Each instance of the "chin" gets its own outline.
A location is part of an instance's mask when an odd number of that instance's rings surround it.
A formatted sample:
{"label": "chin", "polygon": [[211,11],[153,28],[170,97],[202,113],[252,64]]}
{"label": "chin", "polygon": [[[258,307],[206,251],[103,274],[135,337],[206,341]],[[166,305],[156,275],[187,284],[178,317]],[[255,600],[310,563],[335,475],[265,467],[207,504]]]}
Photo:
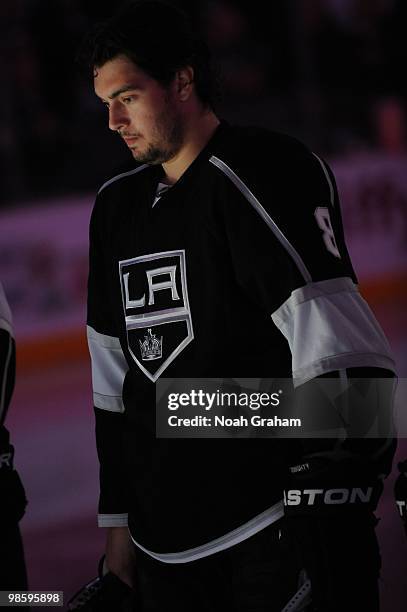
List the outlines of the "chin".
{"label": "chin", "polygon": [[167,161],[171,157],[166,155],[161,151],[151,151],[147,150],[144,152],[137,150],[133,149],[132,152],[134,159],[140,163],[143,163],[151,165],[157,165]]}

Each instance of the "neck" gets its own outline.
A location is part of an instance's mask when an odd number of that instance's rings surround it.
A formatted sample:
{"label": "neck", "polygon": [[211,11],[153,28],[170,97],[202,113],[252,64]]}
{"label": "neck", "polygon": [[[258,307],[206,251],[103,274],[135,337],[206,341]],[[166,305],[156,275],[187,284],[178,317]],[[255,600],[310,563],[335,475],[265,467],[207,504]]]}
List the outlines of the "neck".
{"label": "neck", "polygon": [[177,182],[178,180],[199,154],[211,138],[220,122],[216,115],[211,111],[206,111],[201,115],[188,123],[184,127],[184,139],[183,144],[174,158],[162,164],[166,176],[165,182],[171,185]]}

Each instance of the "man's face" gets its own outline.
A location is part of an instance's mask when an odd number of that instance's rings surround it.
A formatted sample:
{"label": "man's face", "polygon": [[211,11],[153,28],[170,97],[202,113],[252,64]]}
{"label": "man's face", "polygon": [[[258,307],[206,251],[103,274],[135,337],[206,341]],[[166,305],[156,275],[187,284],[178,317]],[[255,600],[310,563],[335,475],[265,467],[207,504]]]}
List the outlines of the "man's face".
{"label": "man's face", "polygon": [[120,134],[130,149],[136,161],[143,163],[156,164],[167,162],[175,156],[181,147],[183,138],[183,126],[182,117],[177,102],[174,82],[167,89],[139,68],[127,56],[119,55],[94,71],[94,84],[96,93],[108,107],[109,113],[109,127]]}

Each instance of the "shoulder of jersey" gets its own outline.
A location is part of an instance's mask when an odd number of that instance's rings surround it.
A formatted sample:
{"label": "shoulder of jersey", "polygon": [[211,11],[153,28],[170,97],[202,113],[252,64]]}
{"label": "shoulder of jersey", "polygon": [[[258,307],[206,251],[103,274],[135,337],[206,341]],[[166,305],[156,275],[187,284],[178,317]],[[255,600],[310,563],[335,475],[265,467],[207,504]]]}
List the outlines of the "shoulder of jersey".
{"label": "shoulder of jersey", "polygon": [[290,169],[303,167],[313,157],[311,152],[302,142],[286,134],[275,132],[265,128],[257,127],[242,127],[230,127],[225,136],[213,152],[210,162],[221,167],[215,160],[219,160],[237,174],[246,173],[257,175],[261,174],[271,179],[274,171],[290,173]]}
{"label": "shoulder of jersey", "polygon": [[120,171],[105,182],[102,185],[98,190],[97,195],[112,190],[116,187],[128,184],[129,182],[133,183],[139,177],[141,178],[143,174],[145,174],[146,170],[151,167],[147,164],[143,164],[136,167],[133,167],[128,170]]}

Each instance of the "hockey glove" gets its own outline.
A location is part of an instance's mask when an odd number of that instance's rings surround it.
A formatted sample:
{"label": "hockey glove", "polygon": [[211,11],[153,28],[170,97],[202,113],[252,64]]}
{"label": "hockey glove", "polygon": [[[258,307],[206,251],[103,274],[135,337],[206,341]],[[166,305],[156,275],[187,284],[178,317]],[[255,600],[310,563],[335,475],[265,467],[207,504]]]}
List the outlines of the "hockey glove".
{"label": "hockey glove", "polygon": [[377,521],[373,513],[382,489],[382,483],[372,475],[369,479],[366,465],[355,466],[355,459],[345,459],[333,469],[331,465],[324,465],[326,460],[308,458],[304,464],[292,468],[290,485],[284,493],[284,499],[287,529],[296,546],[303,565],[311,579],[313,604],[318,612],[338,612],[362,609],[367,612],[376,612],[378,604],[377,582],[380,569],[380,556],[374,529]]}
{"label": "hockey glove", "polygon": [[103,568],[104,556],[99,563],[99,567],[98,576],[92,580],[79,590],[68,602],[68,611],[93,612],[135,612],[140,609],[135,591],[126,584],[120,580],[117,576],[110,572],[103,574]]}
{"label": "hockey glove", "polygon": [[396,502],[397,507],[404,525],[404,528],[407,535],[407,460],[399,463],[398,468],[400,473],[395,483],[394,487],[394,491]]}
{"label": "hockey glove", "polygon": [[0,448],[0,494],[1,498],[0,509],[0,521],[4,524],[12,522],[19,522],[24,515],[27,502],[23,485],[17,471],[13,467],[14,449],[12,445],[8,444]]}
{"label": "hockey glove", "polygon": [[318,612],[340,612],[353,610],[378,611],[378,580],[380,568],[380,557],[375,531],[377,522],[374,512],[383,489],[383,479],[390,470],[396,442],[391,438],[368,437],[375,419],[380,426],[378,431],[391,431],[390,411],[393,385],[392,380],[373,379],[372,370],[366,370],[359,378],[348,379],[346,388],[341,379],[321,382],[317,379],[297,389],[297,397],[304,414],[316,406],[321,414],[326,414],[339,423],[337,437],[304,439],[300,443],[301,450],[295,463],[291,464],[284,493],[284,501],[287,530],[298,552],[301,561],[311,581],[313,604]]}

